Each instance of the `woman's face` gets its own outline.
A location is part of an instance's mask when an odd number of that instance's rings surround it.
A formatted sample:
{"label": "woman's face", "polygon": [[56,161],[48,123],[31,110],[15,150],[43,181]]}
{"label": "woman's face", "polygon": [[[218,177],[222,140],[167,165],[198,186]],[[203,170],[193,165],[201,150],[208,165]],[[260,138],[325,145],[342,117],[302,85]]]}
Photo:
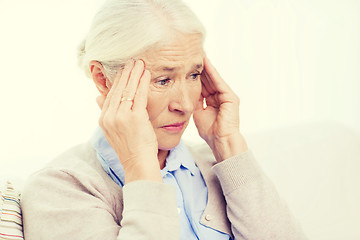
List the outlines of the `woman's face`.
{"label": "woman's face", "polygon": [[141,55],[140,59],[144,60],[146,67],[151,73],[151,80],[148,97],[147,111],[158,141],[159,150],[168,150],[173,148],[178,144],[183,133],[189,122],[190,117],[194,110],[198,102],[201,95],[202,83],[201,85],[200,75],[203,69],[203,61],[204,55],[201,38],[196,34],[190,34],[177,37],[174,41],[159,48],[150,50]]}

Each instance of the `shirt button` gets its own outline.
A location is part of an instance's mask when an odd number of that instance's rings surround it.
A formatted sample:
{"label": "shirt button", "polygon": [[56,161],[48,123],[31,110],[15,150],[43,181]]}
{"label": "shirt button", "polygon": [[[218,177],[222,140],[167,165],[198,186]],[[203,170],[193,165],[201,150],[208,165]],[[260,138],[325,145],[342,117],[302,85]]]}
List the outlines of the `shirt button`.
{"label": "shirt button", "polygon": [[210,215],[208,213],[205,217],[206,220],[209,221],[213,219],[214,218]]}

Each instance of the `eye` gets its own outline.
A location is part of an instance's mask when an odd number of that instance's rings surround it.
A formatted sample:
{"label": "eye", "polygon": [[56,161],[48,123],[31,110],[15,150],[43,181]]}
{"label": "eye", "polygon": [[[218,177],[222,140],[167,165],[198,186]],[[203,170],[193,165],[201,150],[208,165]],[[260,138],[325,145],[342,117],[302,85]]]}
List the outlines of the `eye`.
{"label": "eye", "polygon": [[202,75],[199,73],[194,73],[196,74],[192,74],[190,75],[191,79],[195,80],[199,77],[198,76]]}
{"label": "eye", "polygon": [[161,86],[167,86],[171,84],[171,80],[169,79],[164,79],[160,80],[155,82],[155,83]]}

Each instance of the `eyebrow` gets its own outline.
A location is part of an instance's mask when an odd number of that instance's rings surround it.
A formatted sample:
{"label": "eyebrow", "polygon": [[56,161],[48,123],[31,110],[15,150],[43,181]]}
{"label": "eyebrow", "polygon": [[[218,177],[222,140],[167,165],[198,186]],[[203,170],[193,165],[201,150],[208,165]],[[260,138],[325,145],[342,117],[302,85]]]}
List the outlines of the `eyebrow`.
{"label": "eyebrow", "polygon": [[[172,72],[177,69],[179,68],[177,67],[171,67],[164,66],[160,67],[157,69],[168,72]],[[202,63],[196,63],[198,64],[194,64],[192,67],[192,69],[200,69],[204,66],[203,65]]]}

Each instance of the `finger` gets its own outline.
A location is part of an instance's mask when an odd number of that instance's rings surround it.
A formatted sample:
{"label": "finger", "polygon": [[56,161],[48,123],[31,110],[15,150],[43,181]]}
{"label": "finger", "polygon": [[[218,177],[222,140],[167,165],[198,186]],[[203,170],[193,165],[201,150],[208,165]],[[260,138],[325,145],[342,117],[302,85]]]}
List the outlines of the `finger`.
{"label": "finger", "polygon": [[201,93],[202,97],[206,98],[207,97],[211,95],[206,88],[204,84],[202,84],[202,89]]}
{"label": "finger", "polygon": [[216,93],[217,90],[216,89],[214,85],[211,81],[207,80],[210,78],[206,70],[205,66],[206,62],[205,63],[207,56],[205,56],[203,60],[204,67],[203,70],[202,74],[204,79],[203,80],[205,85],[206,85],[208,92],[212,94]]}
{"label": "finger", "polygon": [[201,75],[200,77],[201,77],[202,84],[206,90],[209,94],[214,94],[216,92],[215,89],[213,89],[208,80],[207,77],[205,69],[204,70]]}
{"label": "finger", "polygon": [[147,105],[147,100],[150,82],[151,78],[151,74],[149,70],[145,70],[144,73],[141,78],[140,81],[138,88],[135,95],[133,106],[133,110],[135,111],[139,110],[146,109]]}
{"label": "finger", "polygon": [[128,81],[130,75],[134,67],[134,62],[133,60],[129,60],[126,64],[123,70],[118,72],[113,85],[108,95],[108,98],[110,93],[109,105],[108,109],[111,111],[117,111],[121,102],[122,95],[125,87]]}
{"label": "finger", "polygon": [[203,76],[204,74],[204,82],[205,82],[208,89],[210,93],[214,94],[217,90],[213,83],[211,82],[213,81],[209,81],[210,77],[208,73],[207,72],[206,65],[205,67],[206,62],[206,58],[208,57],[205,57],[203,61],[204,63]]}
{"label": "finger", "polygon": [[209,106],[216,108],[219,108],[220,105],[218,100],[217,97],[219,95],[212,95],[210,96],[206,98],[205,97],[206,103],[206,105]]}
{"label": "finger", "polygon": [[208,84],[210,89],[212,90],[210,91],[217,92],[218,92],[218,90],[215,86],[209,75],[205,69],[204,73],[206,77],[207,84]]}
{"label": "finger", "polygon": [[101,110],[103,109],[103,107],[106,97],[103,95],[101,95],[97,97],[96,100],[96,101],[98,105]]}
{"label": "finger", "polygon": [[204,110],[204,104],[203,106],[204,101],[204,97],[201,96],[198,100],[198,101],[195,107],[195,111],[193,112],[195,112],[199,111]]}
{"label": "finger", "polygon": [[[135,63],[134,67],[131,72],[127,85],[123,92],[122,97],[122,98],[129,99],[134,99],[137,88],[138,88],[139,82],[144,72],[144,62],[141,60],[137,60]],[[133,101],[125,101],[120,105],[120,109],[124,106],[130,107],[133,105]]]}
{"label": "finger", "polygon": [[216,91],[223,93],[229,92],[233,92],[232,91],[231,89],[221,77],[220,75],[215,68],[211,63],[209,59],[207,58],[208,57],[204,58],[204,66],[206,73],[205,73],[210,84],[212,84]]}
{"label": "finger", "polygon": [[137,60],[135,63],[135,65],[132,71],[128,82],[125,89],[127,95],[123,95],[126,97],[134,98],[140,80],[142,75],[143,75],[145,68],[144,69],[145,65],[144,62],[141,60]]}

